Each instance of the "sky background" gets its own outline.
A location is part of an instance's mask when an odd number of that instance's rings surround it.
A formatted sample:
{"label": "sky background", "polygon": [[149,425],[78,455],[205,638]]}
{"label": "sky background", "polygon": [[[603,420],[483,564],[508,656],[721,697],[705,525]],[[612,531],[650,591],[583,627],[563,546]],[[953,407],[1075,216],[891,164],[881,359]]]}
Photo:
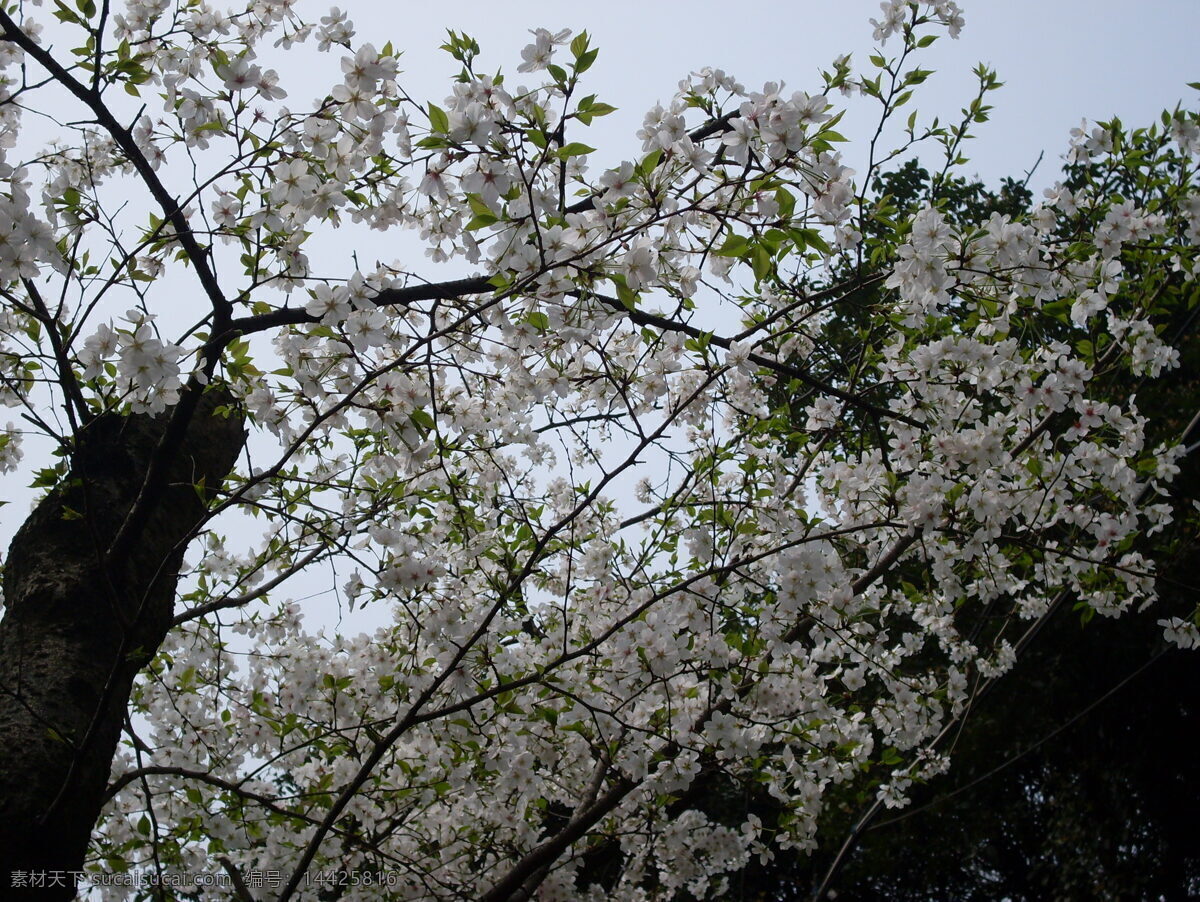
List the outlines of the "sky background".
{"label": "sky background", "polygon": [[[401,85],[416,99],[442,101],[459,66],[439,49],[447,29],[464,30],[482,43],[481,71],[504,70],[512,84],[535,83],[536,77],[515,72],[531,28],[588,30],[600,54],[583,87],[620,109],[585,133],[570,137],[600,148],[592,170],[638,156],[641,144],[634,136],[648,107],[670,99],[680,79],[703,66],[721,67],[751,89],[782,79],[791,90],[819,91],[821,73],[838,54],[850,52],[863,67],[874,46],[869,18],[879,15],[878,3],[867,0],[768,2],[757,0],[682,3],[629,0],[571,4],[534,0],[398,3],[340,0],[358,27],[357,40],[403,49]],[[1005,175],[1022,175],[1045,150],[1045,158],[1032,183],[1038,189],[1054,181],[1069,132],[1084,117],[1094,120],[1117,114],[1128,124],[1144,124],[1182,99],[1194,108],[1200,97],[1185,82],[1200,80],[1194,45],[1200,30],[1200,0],[1161,0],[1134,5],[1098,0],[964,0],[966,26],[959,41],[944,37],[918,59],[921,66],[938,71],[918,92],[912,105],[925,117],[951,121],[975,93],[974,65],[980,60],[995,68],[1006,87],[990,95],[995,110],[968,149],[969,169],[993,184]],[[279,67],[293,109],[300,109],[341,79],[340,48],[321,56],[309,45],[286,55]],[[0,513],[0,547],[5,549],[34,495],[27,489],[29,471],[47,462],[29,442],[22,470],[5,478],[0,497],[15,502]],[[864,169],[863,140],[874,126],[874,102],[834,97],[836,104],[848,103],[852,112],[840,128],[852,141],[844,148],[848,165]],[[384,240],[388,252],[411,260],[410,267],[433,279],[455,277],[460,272],[422,264],[422,252],[415,240],[389,235]],[[327,3],[299,0],[298,12],[312,22],[328,11]],[[327,248],[345,262],[356,240],[342,233]],[[48,126],[27,116],[30,130]],[[50,17],[45,8],[35,12],[43,22]]]}
{"label": "sky background", "polygon": [[[403,49],[404,84],[415,98],[440,98],[458,65],[437,48],[449,27],[470,34],[482,44],[483,71],[503,67],[512,82],[534,79],[514,72],[530,28],[588,30],[601,54],[583,86],[619,108],[588,141],[615,163],[640,149],[633,136],[649,106],[669,100],[681,78],[703,66],[721,67],[751,90],[781,79],[793,90],[820,90],[820,74],[839,53],[851,52],[864,68],[874,45],[869,19],[880,15],[878,0],[793,0],[789,2],[694,0],[690,3],[631,0],[567,4],[540,0],[406,4],[344,2],[362,39]],[[996,69],[1006,87],[990,95],[995,111],[968,151],[972,169],[989,181],[1025,172],[1044,149],[1047,155],[1033,181],[1039,187],[1052,181],[1070,129],[1084,116],[1096,121],[1117,114],[1128,124],[1144,124],[1182,99],[1194,104],[1198,94],[1185,84],[1200,79],[1195,40],[1200,31],[1200,0],[1158,0],[1134,4],[1102,0],[961,0],[967,24],[958,40],[943,37],[920,57],[921,65],[938,73],[919,89],[913,105],[924,115],[952,119],[975,92],[974,66],[981,61]],[[850,139],[865,137],[875,120],[851,114],[843,131]],[[853,142],[845,156],[854,166]]]}
{"label": "sky background", "polygon": [[[818,93],[835,56],[849,52],[865,72],[875,45],[869,18],[880,15],[878,0],[679,2],[628,0],[570,4],[528,0],[390,5],[347,0],[345,5],[358,30],[357,39],[402,50],[400,84],[415,100],[442,102],[460,66],[439,48],[448,28],[471,35],[482,45],[477,72],[504,71],[508,85],[537,84],[544,73],[523,74],[516,71],[532,28],[587,30],[600,54],[580,89],[618,107],[618,112],[567,138],[597,147],[590,174],[641,155],[641,142],[635,135],[648,108],[669,101],[681,79],[706,65],[723,69],[753,91],[768,81],[784,81],[790,89]],[[1025,173],[1045,150],[1045,158],[1031,182],[1036,191],[1056,180],[1070,131],[1084,117],[1094,120],[1118,115],[1129,124],[1154,122],[1161,110],[1185,99],[1194,105],[1200,98],[1186,83],[1200,80],[1192,44],[1200,29],[1200,0],[1129,5],[1095,0],[964,0],[966,24],[959,41],[944,36],[912,62],[935,71],[900,120],[915,106],[921,118],[953,122],[978,89],[972,70],[981,60],[996,70],[1005,87],[989,96],[995,112],[965,152],[972,159],[967,169],[991,182]],[[840,130],[851,140],[844,148],[847,164],[861,171],[866,169],[866,145],[877,124],[877,101],[833,95],[835,105],[850,108]],[[299,107],[341,79],[338,50],[318,62],[308,53],[294,58],[310,61],[288,99]],[[433,279],[454,277],[474,268],[462,263],[432,266],[414,237],[386,236],[386,244],[401,264]],[[306,611],[335,614],[329,604],[306,604]],[[889,56],[900,52],[898,39],[884,49]],[[926,152],[940,160],[940,146],[930,143]]]}

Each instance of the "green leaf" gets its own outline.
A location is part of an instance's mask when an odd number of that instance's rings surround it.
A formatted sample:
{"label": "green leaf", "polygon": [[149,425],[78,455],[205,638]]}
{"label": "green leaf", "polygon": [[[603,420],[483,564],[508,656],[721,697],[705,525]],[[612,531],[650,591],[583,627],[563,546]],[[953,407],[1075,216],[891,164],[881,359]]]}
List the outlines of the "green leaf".
{"label": "green leaf", "polygon": [[766,277],[771,271],[771,255],[767,248],[761,245],[755,245],[751,253],[751,265],[756,279],[760,280]]}
{"label": "green leaf", "polygon": [[58,467],[46,467],[36,471],[34,478],[30,485],[31,488],[46,488],[51,487],[57,484],[63,471]]}
{"label": "green leaf", "polygon": [[54,14],[60,21],[73,24],[83,25],[85,24],[74,11],[70,10],[61,0],[56,0],[55,4],[56,10]]}
{"label": "green leaf", "polygon": [[658,165],[662,157],[662,151],[657,149],[648,154],[640,162],[637,167],[637,173],[643,177],[648,176]]}
{"label": "green leaf", "polygon": [[779,219],[785,221],[790,220],[794,212],[796,200],[795,196],[789,191],[784,188],[778,188],[775,193],[775,199],[779,209]]}
{"label": "green leaf", "polygon": [[524,320],[538,331],[543,332],[547,331],[550,325],[548,317],[544,312],[538,311],[531,311],[525,315]]}
{"label": "green leaf", "polygon": [[596,148],[590,146],[579,142],[571,142],[556,151],[556,156],[560,159],[565,160],[573,156],[577,156],[586,155],[595,152]]}
{"label": "green leaf", "polygon": [[608,275],[617,290],[617,298],[629,311],[635,311],[639,295],[628,287],[625,276],[616,272]]}
{"label": "green leaf", "polygon": [[439,107],[431,102],[428,105],[428,115],[430,122],[431,130],[444,134],[449,132],[449,122],[447,114]]}
{"label": "green leaf", "polygon": [[470,208],[473,213],[479,216],[495,216],[494,212],[482,199],[480,195],[476,194],[467,194],[466,197]]}
{"label": "green leaf", "polygon": [[598,55],[598,50],[591,50],[580,56],[575,66],[575,71],[577,75],[587,71],[592,66]]}
{"label": "green leaf", "polygon": [[826,255],[832,251],[829,246],[818,230],[810,228],[788,230],[788,234],[798,250],[802,250],[806,248],[812,248]]}
{"label": "green leaf", "polygon": [[478,214],[471,219],[464,228],[467,231],[473,231],[490,226],[501,220],[491,212],[487,213]]}
{"label": "green leaf", "polygon": [[715,256],[742,258],[748,254],[751,246],[750,241],[744,236],[736,234],[730,234],[722,246],[712,251]]}

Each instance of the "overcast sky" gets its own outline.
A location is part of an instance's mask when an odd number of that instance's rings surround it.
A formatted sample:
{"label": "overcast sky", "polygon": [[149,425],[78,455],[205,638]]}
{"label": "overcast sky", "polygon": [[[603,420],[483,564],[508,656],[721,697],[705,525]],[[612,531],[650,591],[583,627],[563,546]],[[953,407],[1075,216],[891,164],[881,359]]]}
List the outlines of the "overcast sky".
{"label": "overcast sky", "polygon": [[[723,68],[751,89],[769,80],[784,80],[791,89],[817,91],[822,85],[819,73],[840,53],[850,52],[864,65],[873,45],[869,18],[880,13],[874,0],[737,0],[678,2],[623,0],[573,4],[536,0],[391,3],[384,0],[339,0],[358,26],[358,40],[402,49],[403,87],[417,100],[443,99],[458,65],[437,48],[449,27],[473,35],[482,45],[481,71],[503,68],[513,84],[537,80],[515,71],[530,28],[588,30],[601,53],[583,88],[620,109],[585,135],[572,136],[600,148],[596,165],[611,165],[639,154],[640,146],[634,135],[647,108],[672,96],[680,79],[704,65]],[[973,65],[982,60],[997,70],[1006,87],[992,95],[995,112],[968,150],[971,170],[993,182],[1006,175],[1020,176],[1044,150],[1047,156],[1033,182],[1036,188],[1052,182],[1070,130],[1084,116],[1094,120],[1116,114],[1129,124],[1143,124],[1181,99],[1194,108],[1200,97],[1185,82],[1200,81],[1194,38],[1200,33],[1200,0],[1152,0],[1136,4],[1098,0],[962,0],[967,23],[960,40],[941,39],[923,55],[920,65],[938,72],[919,92],[915,105],[922,115],[951,120],[974,93]],[[298,48],[280,68],[293,108],[300,109],[341,79],[338,50],[319,60],[312,46]],[[25,511],[29,492],[12,475],[5,479],[5,499],[18,501],[0,517],[0,545],[4,546]],[[853,139],[867,135],[870,107],[859,99],[841,130]],[[328,3],[299,0],[300,14],[313,22],[327,11]],[[862,144],[853,142],[845,148],[848,165],[863,169]],[[26,465],[43,466],[35,445],[28,445]],[[453,277],[432,267],[429,278]],[[350,253],[337,239],[330,248]]]}
{"label": "overcast sky", "polygon": [[[851,51],[864,66],[873,46],[869,17],[880,15],[878,0],[737,0],[678,2],[631,0],[568,4],[541,0],[390,4],[343,0],[363,39],[403,48],[404,83],[414,97],[440,99],[456,64],[437,49],[448,27],[469,33],[482,43],[484,70],[503,67],[513,81],[532,78],[514,72],[530,28],[589,30],[601,52],[584,88],[621,109],[601,131],[605,158],[622,159],[638,151],[632,136],[646,108],[671,96],[680,78],[705,65],[723,68],[751,89],[769,80],[783,80],[793,89],[819,90],[821,72],[837,54]],[[1024,172],[1044,149],[1047,153],[1035,183],[1050,181],[1071,129],[1083,117],[1102,119],[1117,113],[1125,122],[1141,124],[1182,99],[1194,105],[1198,95],[1185,84],[1200,79],[1195,40],[1200,33],[1200,0],[1153,0],[1134,4],[1109,0],[961,0],[967,23],[959,41],[943,38],[925,53],[921,66],[939,71],[916,97],[920,113],[952,118],[974,93],[973,66],[981,60],[997,70],[1006,87],[992,95],[995,113],[969,150],[971,168],[990,180]],[[866,116],[848,121],[847,135],[865,134]]]}

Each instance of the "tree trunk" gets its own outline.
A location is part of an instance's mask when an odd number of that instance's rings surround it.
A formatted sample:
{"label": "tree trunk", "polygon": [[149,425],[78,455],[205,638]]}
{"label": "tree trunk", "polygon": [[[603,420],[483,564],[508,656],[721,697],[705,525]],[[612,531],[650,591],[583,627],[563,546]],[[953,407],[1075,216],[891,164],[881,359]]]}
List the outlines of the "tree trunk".
{"label": "tree trunk", "polygon": [[[203,521],[212,490],[229,474],[246,439],[241,413],[216,414],[214,408],[231,403],[227,393],[211,390],[202,397],[181,440],[163,440],[170,411],[161,416],[103,414],[80,431],[68,478],[38,505],[13,539],[3,571],[5,614],[0,626],[0,898],[70,899],[75,893],[69,873],[60,887],[23,890],[15,886],[14,874],[36,872],[51,882],[53,872],[81,871],[92,826],[96,823],[136,672],[154,656],[170,627],[179,572],[187,544]],[[153,455],[166,453],[171,458],[157,491],[150,491],[146,517],[125,553],[103,564],[103,558],[140,492]]]}

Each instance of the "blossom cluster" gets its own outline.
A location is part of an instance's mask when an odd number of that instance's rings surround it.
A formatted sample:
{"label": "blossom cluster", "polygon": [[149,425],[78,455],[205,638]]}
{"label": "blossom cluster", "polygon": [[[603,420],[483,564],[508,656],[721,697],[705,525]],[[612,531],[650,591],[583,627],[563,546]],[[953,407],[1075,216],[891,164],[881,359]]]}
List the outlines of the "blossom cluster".
{"label": "blossom cluster", "polygon": [[[893,807],[949,766],[944,741],[981,686],[1010,670],[1028,633],[1067,597],[1106,617],[1155,600],[1153,568],[1137,543],[1170,522],[1167,485],[1182,452],[1149,444],[1137,400],[1105,391],[1114,379],[1156,375],[1177,365],[1139,280],[1160,270],[1179,282],[1194,274],[1200,202],[1186,178],[1167,199],[1120,197],[1060,183],[1031,214],[960,224],[933,199],[895,232],[876,274],[858,264],[872,202],[839,152],[834,78],[810,90],[748,89],[719,69],[696,72],[643,118],[636,158],[593,172],[585,128],[612,108],[579,88],[596,55],[586,35],[536,29],[516,69],[532,86],[476,71],[477,44],[452,32],[447,48],[463,68],[441,105],[408,97],[394,47],[361,42],[343,11],[306,24],[286,0],[257,0],[238,12],[137,0],[112,17],[119,48],[97,78],[147,95],[129,130],[88,125],[38,157],[39,210],[28,167],[13,167],[0,201],[0,281],[5,287],[0,398],[35,415],[40,397],[90,410],[162,414],[213,380],[226,383],[255,432],[185,570],[174,629],[137,686],[113,779],[124,779],[95,832],[92,863],[199,870],[216,855],[238,869],[285,871],[304,898],[303,867],[401,872],[396,898],[479,898],[511,877],[549,899],[720,898],[746,863],[816,846],[822,813],[863,793]],[[334,279],[315,235],[336,227],[417,233],[432,265],[460,260],[474,277],[429,283],[400,263],[361,265]],[[309,42],[341,59],[328,91],[309,109],[289,109],[269,57]],[[875,34],[918,50],[923,30],[963,27],[956,3],[886,1]],[[1072,160],[1121,167],[1116,127],[1075,134]],[[848,343],[838,305],[869,290],[876,325]],[[193,278],[197,301],[178,319],[167,278]],[[1170,127],[1177,154],[1196,157],[1195,116]],[[114,213],[131,183],[147,189],[155,209]],[[1196,645],[1196,623],[1175,616],[1161,623],[1176,644]],[[15,432],[0,434],[0,470],[18,465]],[[178,199],[166,187],[180,170],[195,183]],[[596,856],[618,862],[610,875],[591,870]],[[753,794],[751,808],[712,804]]]}

